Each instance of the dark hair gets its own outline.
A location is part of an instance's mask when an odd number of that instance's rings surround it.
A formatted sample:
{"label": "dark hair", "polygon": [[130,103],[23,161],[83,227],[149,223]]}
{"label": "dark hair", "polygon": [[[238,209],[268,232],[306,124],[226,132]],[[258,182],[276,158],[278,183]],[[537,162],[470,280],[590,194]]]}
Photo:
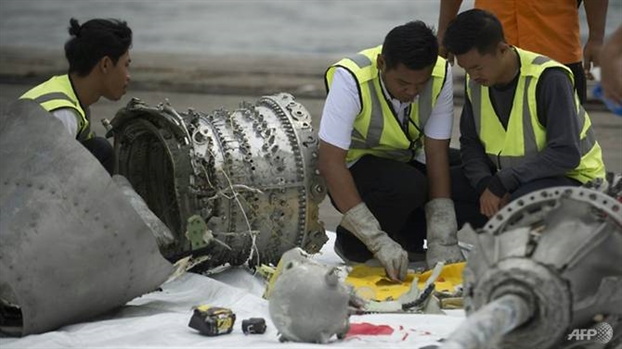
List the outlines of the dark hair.
{"label": "dark hair", "polygon": [[450,52],[454,54],[463,54],[474,48],[481,54],[494,52],[498,44],[505,41],[503,30],[501,23],[492,13],[479,9],[473,9],[460,13],[448,26],[443,41],[443,46]]}
{"label": "dark hair", "polygon": [[114,64],[116,65],[120,57],[128,51],[132,42],[132,32],[126,22],[112,19],[91,19],[81,26],[75,18],[71,18],[70,22],[69,33],[72,37],[65,43],[65,55],[69,63],[69,73],[76,73],[80,76],[88,75],[100,59],[106,56],[110,57]]}
{"label": "dark hair", "polygon": [[386,35],[382,48],[382,52],[386,65],[386,69],[395,69],[400,63],[412,70],[419,70],[429,66],[436,62],[438,54],[438,44],[433,30],[421,21],[412,21],[394,28]]}

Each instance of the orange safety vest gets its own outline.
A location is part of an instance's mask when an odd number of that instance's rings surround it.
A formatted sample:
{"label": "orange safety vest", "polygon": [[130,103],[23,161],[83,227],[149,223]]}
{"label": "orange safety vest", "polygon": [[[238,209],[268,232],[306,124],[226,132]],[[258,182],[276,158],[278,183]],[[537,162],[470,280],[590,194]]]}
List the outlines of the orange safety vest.
{"label": "orange safety vest", "polygon": [[475,7],[491,12],[499,19],[502,24],[506,40],[510,44],[526,50],[536,52],[551,58],[563,64],[582,62],[582,48],[580,34],[579,14],[577,0],[475,0]]}

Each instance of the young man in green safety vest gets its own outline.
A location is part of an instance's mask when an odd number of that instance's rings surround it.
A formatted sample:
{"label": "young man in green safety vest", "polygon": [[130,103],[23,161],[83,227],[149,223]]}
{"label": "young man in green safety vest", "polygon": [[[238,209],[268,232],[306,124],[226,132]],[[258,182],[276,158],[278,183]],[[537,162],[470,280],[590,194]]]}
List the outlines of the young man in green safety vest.
{"label": "young man in green safety vest", "polygon": [[329,67],[325,76],[328,93],[322,116],[319,133],[320,140],[319,161],[320,171],[326,181],[332,202],[344,216],[336,231],[335,251],[347,262],[363,262],[375,257],[384,267],[391,279],[404,279],[409,261],[407,252],[422,253],[427,229],[427,248],[426,259],[430,269],[439,261],[453,262],[464,260],[456,240],[457,229],[453,203],[450,198],[449,149],[453,119],[453,101],[451,69],[444,59],[438,56],[438,45],[433,31],[420,20],[393,28],[387,35],[382,46],[371,48],[344,59]]}
{"label": "young man in green safety vest", "polygon": [[105,138],[95,137],[90,128],[90,114],[89,107],[103,97],[112,100],[119,100],[125,93],[130,79],[129,70],[130,60],[129,51],[132,41],[132,32],[125,22],[115,20],[93,19],[81,25],[73,17],[70,21],[69,34],[73,37],[65,43],[65,54],[69,64],[68,74],[54,77],[26,92],[19,98],[33,99],[64,124],[70,135],[75,138],[96,157],[109,173],[113,173],[115,160],[112,146]]}
{"label": "young man in green safety vest", "polygon": [[483,10],[475,9],[461,13],[450,23],[442,43],[448,51],[456,56],[458,64],[467,71],[466,98],[460,121],[462,168],[452,168],[452,194],[458,213],[458,223],[469,222],[476,227],[481,226],[507,203],[530,192],[554,186],[578,186],[597,178],[606,177],[601,148],[596,140],[589,116],[582,107],[574,90],[572,73],[567,67],[544,56],[508,45],[505,41],[502,27],[495,15]]}

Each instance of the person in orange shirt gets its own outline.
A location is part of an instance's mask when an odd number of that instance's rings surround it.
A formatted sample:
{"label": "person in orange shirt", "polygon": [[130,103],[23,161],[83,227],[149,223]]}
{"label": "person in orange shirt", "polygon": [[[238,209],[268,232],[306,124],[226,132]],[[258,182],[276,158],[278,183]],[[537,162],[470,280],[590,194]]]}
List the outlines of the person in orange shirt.
{"label": "person in orange shirt", "polygon": [[[586,101],[586,78],[593,79],[590,73],[591,67],[599,65],[599,55],[604,37],[608,0],[475,0],[475,8],[486,10],[494,14],[502,24],[506,41],[511,45],[542,54],[563,64],[570,68],[575,78],[575,84],[581,105]],[[437,38],[441,44],[449,22],[455,18],[460,8],[462,0],[441,0]],[[582,50],[581,45],[579,17],[579,7],[582,1],[584,4],[589,30],[588,40]],[[440,56],[447,57],[447,51],[440,45]],[[454,57],[448,57],[451,63]]]}

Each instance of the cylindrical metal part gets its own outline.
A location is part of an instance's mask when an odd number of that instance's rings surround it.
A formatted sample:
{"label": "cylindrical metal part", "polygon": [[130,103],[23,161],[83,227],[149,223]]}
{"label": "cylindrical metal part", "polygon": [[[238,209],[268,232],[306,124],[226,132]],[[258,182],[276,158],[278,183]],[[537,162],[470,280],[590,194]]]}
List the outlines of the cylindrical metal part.
{"label": "cylindrical metal part", "polygon": [[[473,251],[469,256],[463,276],[465,310],[469,317],[466,324],[452,336],[467,336],[462,331],[477,333],[481,331],[482,340],[499,348],[510,349],[555,348],[573,347],[578,343],[569,340],[572,329],[587,329],[595,325],[597,318],[617,319],[622,317],[622,264],[618,263],[622,258],[622,204],[616,200],[619,185],[612,185],[614,190],[607,195],[597,191],[580,187],[554,187],[530,193],[509,203],[493,217],[475,236]],[[486,325],[468,329],[487,310],[489,305],[506,295],[519,296],[533,313],[528,320],[498,338],[491,338]],[[616,334],[622,325],[618,320],[609,323]],[[466,338],[461,341],[473,346],[475,339]],[[503,318],[498,321],[517,320]],[[494,325],[507,326],[507,322]],[[502,334],[498,328],[493,333]]]}
{"label": "cylindrical metal part", "polygon": [[[160,246],[162,253],[170,260],[176,260],[187,255],[209,255],[210,259],[201,266],[207,269],[228,263],[232,265],[271,263],[276,264],[285,251],[298,246],[310,253],[318,252],[327,239],[322,223],[318,221],[318,206],[326,195],[324,183],[317,170],[318,140],[311,126],[311,114],[289,94],[280,94],[262,97],[254,104],[242,102],[239,109],[230,112],[221,108],[208,114],[190,110],[179,113],[167,102],[152,108],[135,98],[110,121],[114,128],[115,144],[119,173],[126,177],[151,210],[169,227],[176,241],[168,246]],[[208,250],[194,249],[186,235],[188,218],[198,215],[206,222],[210,234],[231,248],[217,246]]]}
{"label": "cylindrical metal part", "polygon": [[528,303],[522,297],[512,294],[507,294],[498,298],[487,304],[471,316],[466,319],[464,323],[448,338],[439,349],[480,349],[485,348],[496,342],[503,336],[519,326],[529,319],[533,312]]}

